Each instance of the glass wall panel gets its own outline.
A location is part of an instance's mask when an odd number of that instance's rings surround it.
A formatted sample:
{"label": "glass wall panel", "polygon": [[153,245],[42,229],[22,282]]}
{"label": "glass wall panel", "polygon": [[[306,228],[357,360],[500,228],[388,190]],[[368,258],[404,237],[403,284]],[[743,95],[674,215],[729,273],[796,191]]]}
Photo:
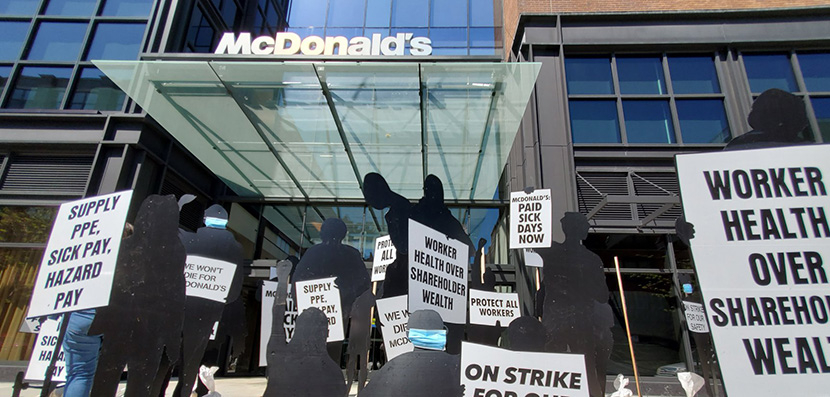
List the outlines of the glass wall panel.
{"label": "glass wall panel", "polygon": [[292,1],[290,12],[288,18],[288,25],[292,27],[321,27],[325,26],[326,16],[325,10],[327,9],[327,0],[305,0],[301,1]]}
{"label": "glass wall panel", "polygon": [[392,0],[367,0],[366,13],[366,27],[386,27],[390,26],[391,9],[392,5]]}
{"label": "glass wall panel", "polygon": [[466,51],[467,43],[467,28],[434,28],[429,31],[433,47],[465,47]]}
{"label": "glass wall panel", "polygon": [[27,249],[0,247],[0,293],[4,297],[0,303],[0,324],[4,324],[0,329],[0,360],[9,361],[28,360],[37,334],[18,332],[28,310],[28,306],[37,273],[38,266],[43,255],[43,249]]}
{"label": "glass wall panel", "polygon": [[214,38],[216,34],[215,30],[203,15],[201,11],[198,7],[194,7],[193,14],[191,17],[191,24],[189,28],[187,38],[188,48],[194,52],[213,52],[213,46]]}
{"label": "glass wall panel", "polygon": [[450,27],[467,26],[467,0],[432,0],[430,11],[430,26],[437,27]]}
{"label": "glass wall panel", "polygon": [[830,98],[813,98],[812,103],[816,119],[824,142],[830,142]]}
{"label": "glass wall panel", "polygon": [[35,67],[27,66],[22,69],[15,82],[11,97],[7,105],[8,108],[56,109],[60,106],[72,71],[72,67]]}
{"label": "glass wall panel", "polygon": [[33,60],[60,61],[77,61],[78,57],[87,28],[88,23],[62,22],[42,22],[38,27],[37,32],[26,59]]}
{"label": "glass wall panel", "polygon": [[797,56],[807,90],[810,91],[830,92],[830,53],[801,53]]}
{"label": "glass wall panel", "polygon": [[4,87],[7,81],[10,76],[11,70],[11,66],[0,66],[0,87]]}
{"label": "glass wall panel", "polygon": [[675,143],[674,129],[672,125],[672,120],[668,101],[656,100],[658,101],[646,100],[633,100],[629,101],[623,101],[623,109],[628,143]]}
{"label": "glass wall panel", "polygon": [[611,69],[610,58],[566,58],[565,63],[567,82],[568,94],[613,94],[614,90]]}
{"label": "glass wall panel", "polygon": [[97,4],[97,0],[49,0],[44,13],[47,15],[74,16],[91,16],[95,11],[95,7]]}
{"label": "glass wall panel", "polygon": [[57,208],[52,207],[0,206],[0,242],[27,243],[46,243],[50,233],[53,221],[57,213]]}
{"label": "glass wall panel", "polygon": [[666,87],[661,58],[657,57],[642,58],[640,57],[617,57],[616,62],[621,94],[666,94]]}
{"label": "glass wall panel", "polygon": [[712,57],[692,56],[669,56],[668,60],[673,90],[674,94],[711,93],[721,93],[713,58]]}
{"label": "glass wall panel", "polygon": [[794,92],[798,91],[789,56],[786,54],[743,54],[743,60],[752,93],[760,93],[771,88],[777,88],[789,92]]}
{"label": "glass wall panel", "polygon": [[399,27],[424,27],[428,26],[428,10],[429,0],[394,0],[392,12],[392,26]]}
{"label": "glass wall panel", "polygon": [[0,23],[0,32],[3,32],[0,36],[0,61],[11,61],[19,59],[21,49],[25,41],[25,38],[29,28],[30,22],[21,22],[5,21]]}
{"label": "glass wall panel", "polygon": [[595,100],[589,101],[573,100],[569,102],[571,126],[574,143],[620,143],[620,131],[617,113],[616,103],[612,100]]}
{"label": "glass wall panel", "polygon": [[132,60],[137,59],[145,29],[145,24],[99,23],[96,28],[93,39],[85,59],[88,60],[97,60],[101,59],[112,60]]}
{"label": "glass wall panel", "polygon": [[494,5],[497,3],[493,0],[470,0],[469,8],[470,12],[470,26],[496,26],[500,24],[496,20],[494,12]]}
{"label": "glass wall panel", "polygon": [[149,15],[153,2],[152,0],[105,0],[104,6],[101,15],[108,16],[137,17],[145,17]]}
{"label": "glass wall panel", "polygon": [[109,79],[97,68],[84,68],[82,71],[69,104],[69,108],[74,109],[84,109],[107,110],[113,111],[122,109],[125,98],[125,94]]}
{"label": "glass wall panel", "polygon": [[10,15],[14,16],[19,15],[31,15],[35,13],[40,2],[37,0],[4,0],[0,2],[0,14],[5,15]]}
{"label": "glass wall panel", "polygon": [[727,143],[731,138],[731,133],[726,118],[724,110],[723,101],[719,99],[711,99],[707,100],[677,100],[676,103],[682,138],[684,143]]}
{"label": "glass wall panel", "polygon": [[499,47],[502,45],[501,40],[497,42],[496,37],[496,28],[490,27],[486,28],[470,28],[470,47]]}
{"label": "glass wall panel", "polygon": [[328,19],[327,26],[336,27],[356,27],[364,25],[364,4],[362,0],[330,0],[329,4]]}

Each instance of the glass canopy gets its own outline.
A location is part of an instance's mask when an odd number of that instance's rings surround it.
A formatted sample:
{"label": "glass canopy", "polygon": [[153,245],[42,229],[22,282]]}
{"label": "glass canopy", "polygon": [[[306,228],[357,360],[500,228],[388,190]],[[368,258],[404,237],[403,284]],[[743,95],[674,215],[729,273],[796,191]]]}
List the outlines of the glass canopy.
{"label": "glass canopy", "polygon": [[95,65],[240,196],[279,199],[362,199],[362,176],[373,171],[383,175],[393,190],[412,200],[422,197],[422,183],[427,174],[434,174],[444,182],[446,200],[492,200],[541,65],[536,63],[271,62],[165,61],[94,61]]}

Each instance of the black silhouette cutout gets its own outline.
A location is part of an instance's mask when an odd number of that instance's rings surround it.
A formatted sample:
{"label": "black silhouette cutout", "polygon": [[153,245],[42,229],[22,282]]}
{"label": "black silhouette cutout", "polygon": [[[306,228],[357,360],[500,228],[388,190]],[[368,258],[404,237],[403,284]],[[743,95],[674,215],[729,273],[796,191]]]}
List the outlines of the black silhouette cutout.
{"label": "black silhouette cutout", "polygon": [[[695,343],[706,389],[709,396],[714,396],[713,385],[717,384],[718,380],[717,360],[710,333],[699,333],[689,331]],[[699,291],[695,291],[691,293],[683,293],[685,301],[696,303],[703,303],[703,299]],[[686,282],[691,283],[690,275],[680,275],[680,278]]]}
{"label": "black silhouette cutout", "polygon": [[278,285],[273,310],[273,318],[271,336],[267,345],[268,381],[263,397],[290,396],[304,397],[309,396],[346,396],[348,390],[340,367],[328,355],[325,349],[328,330],[328,320],[325,314],[317,308],[306,309],[297,317],[294,336],[287,344],[283,323],[286,306],[288,280],[292,265],[290,261],[284,260],[277,264]]}
{"label": "black silhouette cutout", "polygon": [[358,394],[362,390],[365,385],[368,375],[368,370],[369,360],[368,353],[370,345],[372,308],[375,306],[375,298],[371,290],[367,290],[357,298],[353,305],[350,316],[349,343],[347,349],[348,358],[346,370],[346,375],[350,385],[353,379],[355,370],[359,367],[358,380]]}
{"label": "black silhouette cutout", "polygon": [[184,268],[186,252],[177,235],[178,223],[178,211],[174,195],[163,196],[151,195],[142,204],[134,223],[134,234],[123,241],[120,249],[109,306],[99,308],[90,330],[92,334],[104,334],[103,342],[91,394],[95,396],[115,396],[120,376],[126,363],[129,369],[126,397],[138,396],[142,397],[158,395],[164,375],[159,370],[160,366],[165,368],[178,359],[180,350],[185,294]]}
{"label": "black silhouette cutout", "polygon": [[[362,256],[358,250],[340,242],[345,238],[347,230],[345,223],[338,218],[328,218],[323,222],[320,232],[322,242],[308,249],[299,262],[291,280],[293,283],[323,278],[336,277],[335,282],[339,289],[342,312],[342,325],[348,324],[348,319],[355,299],[370,288],[371,283],[369,274],[365,267]],[[340,362],[343,342],[330,342],[328,346],[329,353],[336,362]]]}
{"label": "black silhouette cutout", "polygon": [[613,314],[608,303],[609,293],[606,285],[602,262],[600,258],[582,245],[582,241],[587,237],[590,225],[583,213],[567,212],[560,221],[566,238],[562,243],[554,242],[550,248],[541,248],[536,250],[544,259],[543,278],[545,287],[542,322],[547,329],[547,336],[546,350],[550,352],[583,354],[585,358],[590,396],[603,396],[605,387],[605,372],[613,343],[611,328],[613,324]]}
{"label": "black silhouette cutout", "polygon": [[546,340],[546,329],[537,318],[529,316],[522,316],[512,321],[507,328],[507,340],[505,344],[508,349],[513,351],[536,352],[544,351]]}
{"label": "black silhouette cutout", "polygon": [[[478,248],[475,256],[473,260],[473,267],[470,278],[470,289],[473,289],[490,292],[495,292],[495,285],[496,277],[490,268],[486,269],[480,280],[479,276],[483,267],[482,258],[484,253],[485,239],[480,239],[478,243]],[[499,322],[494,326],[474,324],[469,323],[469,316],[468,314],[467,335],[467,341],[484,345],[497,346],[499,338],[504,329]]]}
{"label": "black silhouette cutout", "polygon": [[731,140],[723,150],[740,150],[779,147],[810,143],[799,138],[799,134],[808,126],[808,120],[803,100],[796,96],[779,89],[768,89],[756,98],[747,120],[753,130]]}
{"label": "black silhouette cutout", "polygon": [[[178,383],[174,394],[184,397],[189,397],[197,378],[200,365],[208,345],[210,335],[216,322],[220,320],[227,303],[196,297],[187,296],[185,303],[185,319],[182,340],[182,358]],[[237,300],[241,291],[243,279],[242,268],[243,256],[242,247],[235,239],[231,232],[222,228],[203,226],[193,233],[180,230],[179,235],[188,255],[196,255],[207,258],[214,259],[235,264],[236,268],[226,301],[233,302]],[[205,210],[205,218],[213,218],[227,221],[228,217],[226,210],[219,205],[214,205]]]}
{"label": "black silhouette cutout", "polygon": [[[360,397],[387,397],[391,396],[406,397],[438,396],[445,397],[463,397],[464,390],[460,383],[460,356],[434,350],[425,350],[416,346],[414,351],[399,355],[373,374],[372,378],[362,392]],[[419,310],[411,313],[408,324],[410,329],[437,330],[443,329],[444,324],[439,314],[432,310]]]}

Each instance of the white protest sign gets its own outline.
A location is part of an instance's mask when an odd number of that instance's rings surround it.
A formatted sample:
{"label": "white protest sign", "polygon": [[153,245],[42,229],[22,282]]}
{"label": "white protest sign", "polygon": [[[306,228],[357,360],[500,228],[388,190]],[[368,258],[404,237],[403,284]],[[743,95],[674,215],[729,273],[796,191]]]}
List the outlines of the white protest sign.
{"label": "white protest sign", "polygon": [[377,300],[378,317],[381,323],[381,329],[387,360],[391,360],[401,354],[411,351],[413,351],[414,347],[408,338],[408,322],[409,318],[408,303],[408,299],[406,295],[399,296]]}
{"label": "white protest sign", "polygon": [[702,304],[683,301],[684,308],[684,312],[687,322],[688,329],[692,332],[699,333],[708,333],[709,331],[708,324],[706,318],[704,307]]}
{"label": "white protest sign", "polygon": [[531,267],[544,267],[544,262],[542,257],[532,249],[524,249],[525,265]]}
{"label": "white protest sign", "polygon": [[104,306],[109,303],[114,271],[124,229],[125,218],[130,205],[132,190],[84,199],[62,204],[56,217],[34,287],[27,317],[29,318]]}
{"label": "white protest sign", "polygon": [[[42,323],[42,324],[34,346],[28,367],[25,376],[25,380],[40,381],[45,380],[45,376],[57,343],[60,325],[60,320],[48,319]],[[64,352],[61,346],[58,353],[58,357],[53,372],[52,381],[61,382],[65,382],[66,378]]]}
{"label": "white protest sign", "polygon": [[[267,345],[272,331],[273,307],[278,283],[271,281],[263,281],[262,296],[260,337],[259,366],[267,366]],[[283,322],[283,325],[286,337],[286,342],[290,342],[294,332],[296,319],[298,314],[296,305],[290,293],[292,284],[288,284],[288,290],[289,294],[286,300],[286,309]]]}
{"label": "white protest sign", "polygon": [[498,321],[502,327],[506,327],[515,319],[521,316],[519,305],[518,293],[501,293],[472,289],[469,291],[470,297],[470,324],[495,326]]}
{"label": "white protest sign", "polygon": [[462,341],[461,360],[461,384],[465,386],[464,397],[486,397],[490,396],[511,397],[535,397],[552,396],[589,397],[584,355],[571,354],[516,352]]}
{"label": "white protest sign", "polygon": [[522,191],[516,192],[511,192],[510,199],[510,249],[542,247],[546,248],[551,246],[552,224],[552,206],[550,189],[540,189],[528,194]]}
{"label": "white protest sign", "polygon": [[830,145],[811,145],[794,147],[684,155],[677,155],[676,160],[685,216],[695,229],[695,237],[691,240],[692,252],[710,328],[728,394],[739,396],[777,396],[782,394],[802,396],[827,395],[827,386],[830,382],[830,341],[827,336],[830,307],[828,296],[828,267],[825,263],[830,257],[830,231],[826,176],[830,175]]}
{"label": "white protest sign", "polygon": [[19,329],[19,332],[24,333],[39,333],[41,324],[40,319],[35,318],[31,319],[24,318]]}
{"label": "white protest sign", "polygon": [[410,219],[408,228],[409,236],[408,260],[410,265],[409,282],[409,312],[425,309],[435,310],[446,323],[466,324],[468,264],[468,246],[441,233]]}
{"label": "white protest sign", "polygon": [[217,332],[218,332],[219,321],[216,321],[213,326],[212,329],[209,339],[210,340],[215,340]]}
{"label": "white protest sign", "polygon": [[343,341],[344,337],[344,324],[342,324],[342,309],[339,289],[334,282],[336,277],[296,282],[296,288],[295,295],[297,304],[298,312],[302,313],[306,308],[315,307],[321,310],[328,318],[328,335],[327,342]]}
{"label": "white protest sign", "polygon": [[186,283],[186,296],[197,297],[215,301],[225,303],[226,301],[236,268],[235,264],[228,262],[200,256],[196,255],[188,255],[186,261],[184,272]]}
{"label": "white protest sign", "polygon": [[379,237],[375,240],[375,244],[373,264],[371,279],[372,282],[380,281],[384,281],[387,266],[395,261],[396,257],[396,249],[392,242],[391,237],[387,235]]}

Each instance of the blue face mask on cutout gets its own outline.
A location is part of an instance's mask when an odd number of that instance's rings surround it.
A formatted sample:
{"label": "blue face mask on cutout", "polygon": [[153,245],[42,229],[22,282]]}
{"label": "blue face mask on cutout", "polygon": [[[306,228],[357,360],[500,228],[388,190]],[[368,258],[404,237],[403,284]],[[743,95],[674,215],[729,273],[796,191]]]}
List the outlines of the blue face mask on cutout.
{"label": "blue face mask on cutout", "polygon": [[425,349],[443,351],[445,348],[447,330],[432,330],[412,329],[410,328],[408,332],[408,337],[414,346]]}
{"label": "blue face mask on cutout", "polygon": [[682,285],[684,294],[685,293],[690,294],[693,292],[693,288],[692,284],[689,284],[687,283]]}
{"label": "blue face mask on cutout", "polygon": [[216,218],[212,217],[205,217],[204,220],[206,227],[221,229],[225,229],[228,221],[225,219]]}

